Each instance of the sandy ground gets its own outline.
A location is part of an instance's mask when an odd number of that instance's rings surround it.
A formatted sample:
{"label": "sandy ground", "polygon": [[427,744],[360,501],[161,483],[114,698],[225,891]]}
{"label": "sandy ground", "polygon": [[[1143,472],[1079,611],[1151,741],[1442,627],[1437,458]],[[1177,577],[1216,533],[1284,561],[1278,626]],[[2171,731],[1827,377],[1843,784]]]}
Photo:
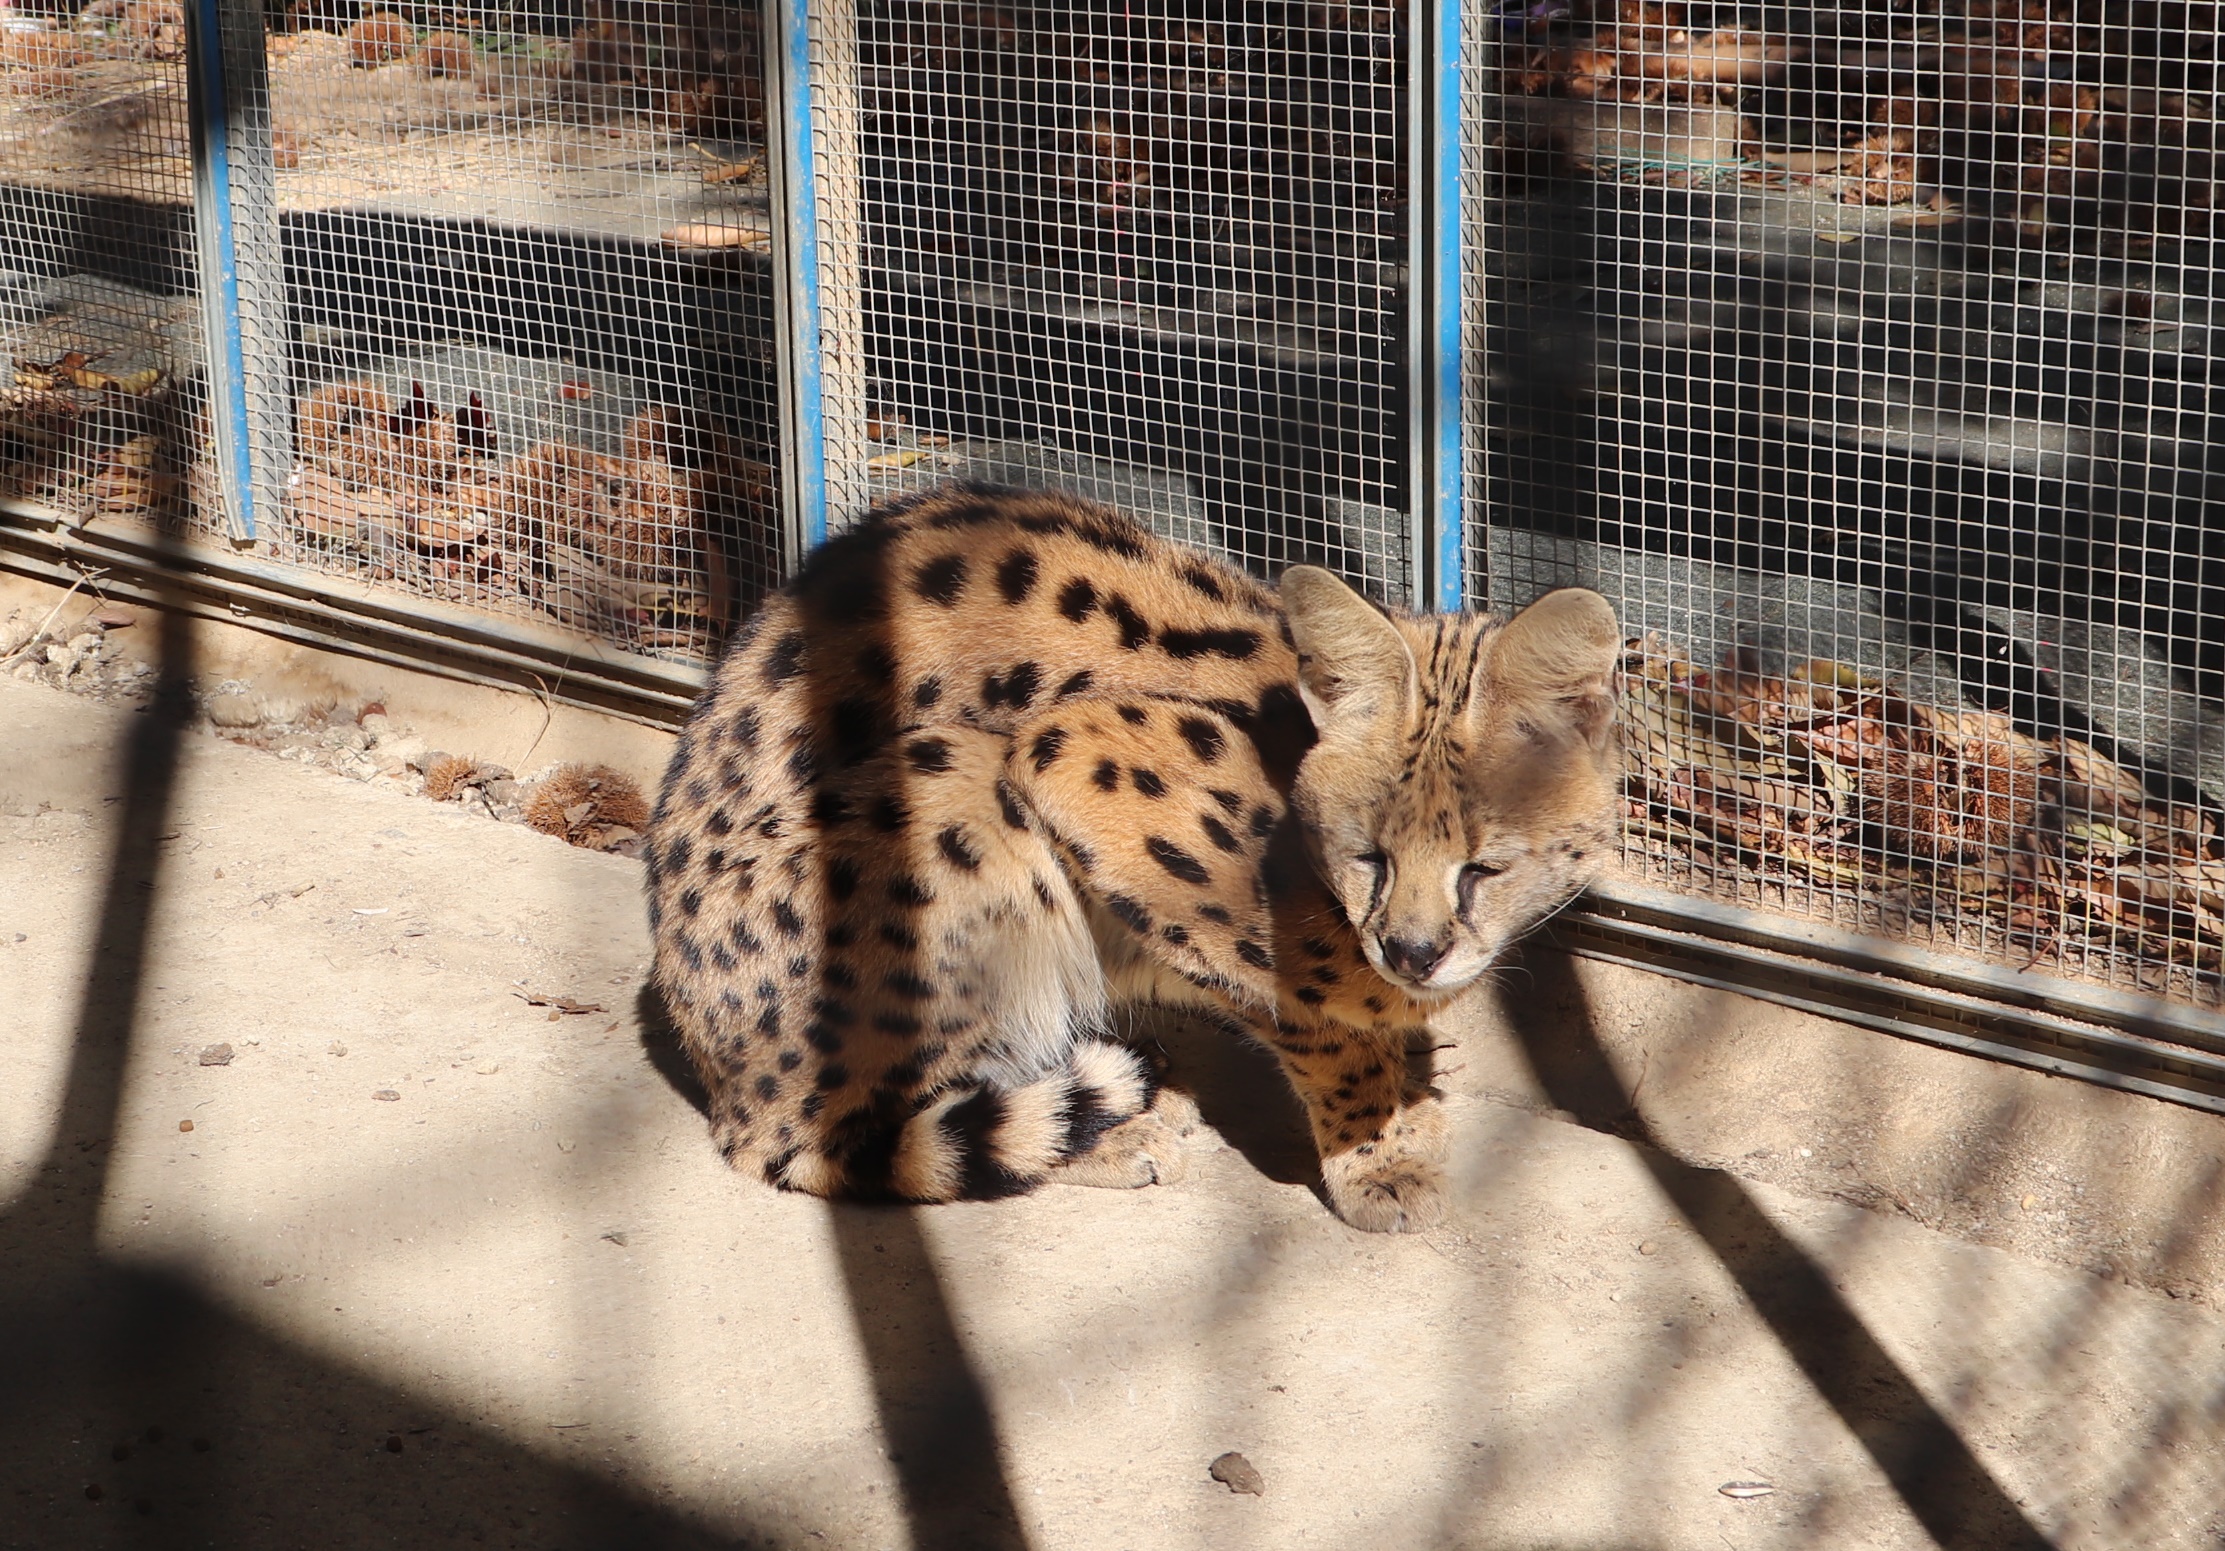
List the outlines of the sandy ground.
{"label": "sandy ground", "polygon": [[[2225,1121],[1930,1050],[1636,974],[1533,955],[1464,1018],[1442,1060],[1458,1133],[1453,1222],[1425,1239],[1367,1237],[1326,1214],[1293,1109],[1260,1059],[1205,1029],[1160,1031],[1210,1121],[1185,1182],[1128,1194],[1055,1187],[1018,1202],[909,1212],[782,1197],[723,1168],[638,992],[647,955],[637,864],[204,736],[165,714],[0,678],[0,1547],[305,1547],[1386,1548],[2225,1547],[2225,1277],[2219,1247]],[[1237,1494],[1207,1473],[1231,1449],[1257,1467],[1264,1495]],[[564,996],[600,1010],[556,1014],[519,994]]]}

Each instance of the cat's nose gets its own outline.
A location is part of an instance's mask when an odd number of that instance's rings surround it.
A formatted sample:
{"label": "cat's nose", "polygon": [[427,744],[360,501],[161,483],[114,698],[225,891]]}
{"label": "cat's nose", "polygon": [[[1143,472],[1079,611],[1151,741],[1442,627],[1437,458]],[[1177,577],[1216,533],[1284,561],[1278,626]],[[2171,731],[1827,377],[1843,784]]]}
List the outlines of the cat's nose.
{"label": "cat's nose", "polygon": [[1386,936],[1380,942],[1385,965],[1396,973],[1418,984],[1425,982],[1449,953],[1450,941],[1434,943]]}

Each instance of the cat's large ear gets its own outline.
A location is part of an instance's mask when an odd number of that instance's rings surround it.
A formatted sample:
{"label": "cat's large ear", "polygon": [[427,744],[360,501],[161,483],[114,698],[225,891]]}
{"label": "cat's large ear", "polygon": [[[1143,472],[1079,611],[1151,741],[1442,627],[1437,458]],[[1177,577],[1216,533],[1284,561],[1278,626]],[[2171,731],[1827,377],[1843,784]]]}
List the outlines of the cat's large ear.
{"label": "cat's large ear", "polygon": [[1317,728],[1403,711],[1415,691],[1416,665],[1404,639],[1376,607],[1328,571],[1310,566],[1295,566],[1284,572],[1279,589],[1299,659],[1299,691]]}
{"label": "cat's large ear", "polygon": [[1581,735],[1597,743],[1612,722],[1616,672],[1621,654],[1621,635],[1613,608],[1601,594],[1583,588],[1564,588],[1545,594],[1515,616],[1499,631],[1479,668],[1482,703],[1497,706],[1552,703],[1565,707]]}

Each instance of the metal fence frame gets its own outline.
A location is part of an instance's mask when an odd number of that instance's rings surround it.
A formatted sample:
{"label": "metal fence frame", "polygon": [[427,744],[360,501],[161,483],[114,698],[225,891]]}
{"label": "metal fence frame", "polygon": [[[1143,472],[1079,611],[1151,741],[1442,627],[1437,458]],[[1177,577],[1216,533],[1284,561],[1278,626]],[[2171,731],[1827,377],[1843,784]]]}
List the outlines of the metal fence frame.
{"label": "metal fence frame", "polygon": [[[97,567],[107,589],[362,656],[495,684],[519,685],[657,724],[679,722],[704,678],[702,666],[623,652],[578,636],[273,564],[248,552],[289,461],[285,329],[264,300],[282,293],[260,13],[233,0],[196,0],[188,7],[197,244],[219,483],[235,547],[123,544],[16,501],[0,502],[0,564],[59,581]],[[1553,929],[1566,949],[1829,1014],[1937,1044],[2225,1112],[2225,1033],[2210,1012],[2096,986],[2028,974],[1687,896],[1619,885],[1601,890]],[[763,0],[778,363],[782,552],[790,566],[854,505],[862,488],[863,369],[859,357],[856,153],[855,15],[847,0]],[[1413,0],[1404,340],[1411,594],[1416,607],[1458,609],[1481,579],[1482,556],[1464,520],[1479,480],[1463,398],[1466,360],[1479,328],[1477,282],[1464,257],[1463,224],[1476,218],[1473,117],[1462,97],[1480,27],[1456,0]]]}

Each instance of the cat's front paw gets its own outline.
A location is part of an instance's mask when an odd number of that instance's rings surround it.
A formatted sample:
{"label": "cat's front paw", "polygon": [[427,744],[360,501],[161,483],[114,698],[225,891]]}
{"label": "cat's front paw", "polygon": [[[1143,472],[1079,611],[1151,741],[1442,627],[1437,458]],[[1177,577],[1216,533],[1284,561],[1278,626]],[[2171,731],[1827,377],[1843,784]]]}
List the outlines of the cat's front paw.
{"label": "cat's front paw", "polygon": [[1324,1157],[1321,1171],[1331,1206],[1341,1218],[1356,1228],[1372,1232],[1422,1232],[1441,1223],[1446,1211],[1445,1158],[1447,1134],[1442,1104],[1434,1099],[1401,1109],[1377,1139]]}

